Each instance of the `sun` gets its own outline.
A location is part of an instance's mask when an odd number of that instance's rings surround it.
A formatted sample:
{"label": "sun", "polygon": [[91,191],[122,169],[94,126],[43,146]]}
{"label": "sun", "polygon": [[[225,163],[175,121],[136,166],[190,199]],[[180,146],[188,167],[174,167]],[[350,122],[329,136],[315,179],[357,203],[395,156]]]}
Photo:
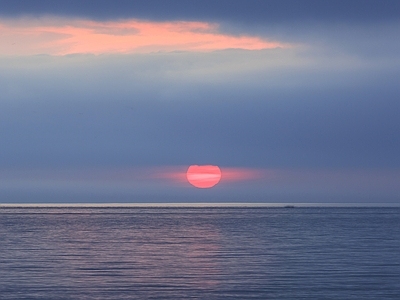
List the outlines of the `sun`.
{"label": "sun", "polygon": [[205,165],[201,166],[197,165],[191,165],[188,169],[186,175],[188,182],[194,186],[198,188],[210,188],[218,184],[221,178],[221,171],[218,166],[210,165]]}

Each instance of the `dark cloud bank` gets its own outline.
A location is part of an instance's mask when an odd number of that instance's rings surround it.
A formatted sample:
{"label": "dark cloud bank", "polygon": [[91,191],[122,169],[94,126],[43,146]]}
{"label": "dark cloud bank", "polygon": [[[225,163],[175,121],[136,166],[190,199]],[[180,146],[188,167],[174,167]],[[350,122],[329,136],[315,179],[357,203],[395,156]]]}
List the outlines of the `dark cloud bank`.
{"label": "dark cloud bank", "polygon": [[102,1],[74,0],[67,1],[53,0],[37,0],[33,1],[21,0],[1,0],[0,5],[0,14],[4,16],[13,16],[27,14],[39,15],[44,14],[50,14],[85,17],[100,19],[127,18],[142,18],[156,20],[172,20],[177,19],[222,21],[263,24],[285,22],[324,21],[333,22],[343,21],[348,22],[361,22],[366,23],[380,21],[398,20],[400,12],[400,3],[396,0],[384,0],[380,1],[372,0],[333,0],[329,1],[319,0],[306,0],[302,1],[292,0],[250,0],[246,1],[230,0],[174,0],[170,1],[162,0],[149,0],[145,1],[137,0]]}
{"label": "dark cloud bank", "polygon": [[396,67],[375,66],[350,68],[342,62],[341,71],[312,64],[302,67],[268,67],[268,61],[264,69],[230,71],[233,62],[252,63],[245,51],[231,52],[231,62],[220,63],[220,55],[227,57],[229,54],[156,54],[149,56],[51,57],[25,59],[24,67],[7,69],[0,74],[3,95],[2,108],[0,112],[1,131],[2,151],[0,166],[45,165],[167,165],[199,163],[216,163],[228,166],[307,168],[399,168],[400,139],[399,100],[400,89],[395,79],[400,76]]}

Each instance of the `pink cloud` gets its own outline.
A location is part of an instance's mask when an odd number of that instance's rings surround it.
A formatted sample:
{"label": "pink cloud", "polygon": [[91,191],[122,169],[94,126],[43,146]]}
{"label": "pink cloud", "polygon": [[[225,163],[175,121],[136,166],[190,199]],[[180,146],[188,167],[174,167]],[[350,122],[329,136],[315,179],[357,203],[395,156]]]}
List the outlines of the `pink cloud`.
{"label": "pink cloud", "polygon": [[[256,184],[267,189],[274,189],[282,191],[325,191],[331,193],[350,191],[361,193],[375,192],[400,194],[400,170],[318,170],[284,169],[242,168],[237,167],[231,168],[220,167],[222,175],[219,185],[233,187],[242,183],[247,184]],[[88,186],[92,185],[105,187],[110,186],[129,188],[173,186],[190,186],[187,179],[186,174],[189,166],[162,166],[158,167],[97,168],[46,169],[0,169],[0,188],[10,186],[19,186],[40,184],[52,186],[59,184]]]}
{"label": "pink cloud", "polygon": [[263,178],[268,178],[272,175],[271,171],[267,170],[256,169],[246,168],[223,168],[222,171],[222,175],[221,182],[229,182],[248,181],[255,180]]}
{"label": "pink cloud", "polygon": [[[251,181],[260,179],[265,178],[270,178],[272,175],[271,171],[259,169],[243,168],[228,168],[220,167],[221,171],[221,183],[236,182]],[[188,181],[186,177],[187,167],[180,166],[182,167],[171,167],[155,168],[149,172],[150,178],[164,180],[177,183],[187,183]]]}
{"label": "pink cloud", "polygon": [[110,22],[101,22],[82,20],[58,20],[52,19],[32,20],[27,19],[15,21],[0,21],[0,55],[30,55],[39,54],[62,55],[77,53],[90,53],[94,54],[111,53],[144,53],[162,51],[210,51],[234,48],[250,50],[256,50],[281,47],[287,47],[284,44],[252,36],[236,36],[225,34],[219,31],[218,25],[204,22],[153,22],[137,20],[130,20]]}

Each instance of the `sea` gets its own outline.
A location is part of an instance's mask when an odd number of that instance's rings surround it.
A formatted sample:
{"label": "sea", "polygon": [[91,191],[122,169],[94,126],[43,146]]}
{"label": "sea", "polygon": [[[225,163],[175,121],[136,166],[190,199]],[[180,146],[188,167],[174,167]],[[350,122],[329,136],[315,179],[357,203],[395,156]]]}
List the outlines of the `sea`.
{"label": "sea", "polygon": [[0,205],[0,299],[229,299],[400,299],[400,207],[331,207],[279,205],[199,205],[31,205]]}

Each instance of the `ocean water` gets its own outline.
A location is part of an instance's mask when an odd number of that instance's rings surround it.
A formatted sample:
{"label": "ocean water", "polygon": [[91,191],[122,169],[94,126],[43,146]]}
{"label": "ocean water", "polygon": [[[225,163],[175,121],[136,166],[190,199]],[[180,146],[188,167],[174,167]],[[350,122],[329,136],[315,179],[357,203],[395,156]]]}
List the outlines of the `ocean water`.
{"label": "ocean water", "polygon": [[296,208],[246,207],[143,207],[0,207],[0,299],[400,299],[400,208],[332,208],[304,207]]}

